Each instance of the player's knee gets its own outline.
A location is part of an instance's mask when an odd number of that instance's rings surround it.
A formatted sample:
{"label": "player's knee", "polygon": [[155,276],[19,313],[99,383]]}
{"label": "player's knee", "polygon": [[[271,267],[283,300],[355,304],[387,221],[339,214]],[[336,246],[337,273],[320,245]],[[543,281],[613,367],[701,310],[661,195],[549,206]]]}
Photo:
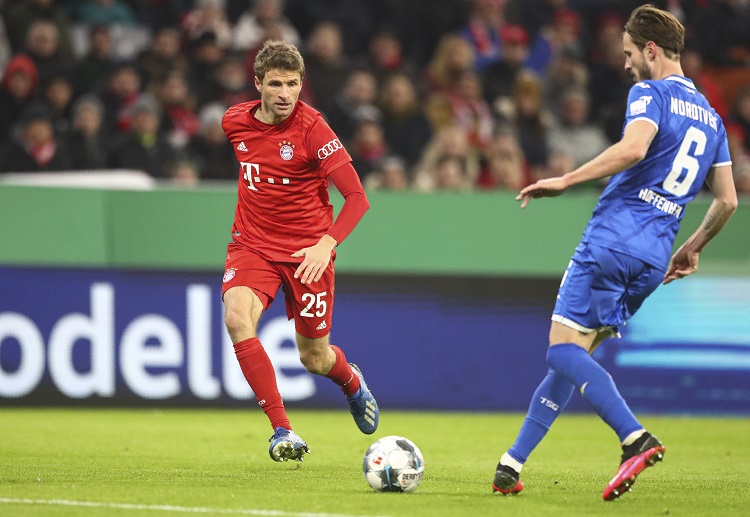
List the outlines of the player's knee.
{"label": "player's knee", "polygon": [[330,365],[326,364],[327,357],[323,350],[313,349],[308,349],[306,350],[300,350],[300,360],[307,371],[312,374],[321,375],[325,375],[330,369]]}
{"label": "player's knee", "polygon": [[227,308],[224,318],[224,322],[230,336],[241,334],[246,334],[247,332],[252,330],[252,323],[249,318],[245,316],[242,312],[235,309]]}

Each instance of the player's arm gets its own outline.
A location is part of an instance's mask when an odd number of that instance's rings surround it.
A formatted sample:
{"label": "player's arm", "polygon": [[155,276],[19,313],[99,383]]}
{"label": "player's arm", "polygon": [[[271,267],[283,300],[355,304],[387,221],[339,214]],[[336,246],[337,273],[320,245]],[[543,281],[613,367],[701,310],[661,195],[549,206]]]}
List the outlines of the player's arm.
{"label": "player's arm", "polygon": [[566,190],[572,186],[589,181],[604,178],[621,172],[643,160],[647,153],[650,145],[657,132],[656,126],[646,119],[636,119],[627,125],[621,140],[608,148],[591,160],[573,171],[559,177],[540,180],[522,189],[515,200],[522,201],[521,209],[525,207],[532,198],[559,196]]}
{"label": "player's arm", "polygon": [[295,273],[295,277],[300,278],[303,284],[319,280],[330,261],[333,249],[345,239],[355,227],[370,206],[358,175],[352,164],[348,162],[333,170],[328,177],[344,198],[344,203],[341,210],[333,224],[315,245],[295,252],[291,257],[305,257]]}
{"label": "player's arm", "polygon": [[713,168],[707,177],[707,182],[715,197],[708,209],[701,225],[674,254],[663,282],[667,284],[674,280],[679,279],[694,273],[698,269],[699,255],[708,243],[722,230],[734,213],[738,205],[738,201],[733,178],[731,164]]}

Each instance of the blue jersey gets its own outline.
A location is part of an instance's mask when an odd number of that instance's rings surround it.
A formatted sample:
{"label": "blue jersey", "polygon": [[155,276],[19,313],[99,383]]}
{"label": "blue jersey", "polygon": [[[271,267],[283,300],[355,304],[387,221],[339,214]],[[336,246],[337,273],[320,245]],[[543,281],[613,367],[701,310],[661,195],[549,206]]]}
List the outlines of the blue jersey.
{"label": "blue jersey", "polygon": [[681,76],[673,75],[664,79],[638,82],[630,89],[624,127],[636,120],[645,120],[657,127],[657,133],[645,157],[642,161],[611,178],[599,199],[582,239],[582,243],[588,243],[614,250],[641,260],[656,268],[666,271],[677,232],[687,204],[698,194],[711,167],[731,164],[725,128],[720,118],[690,80]]}

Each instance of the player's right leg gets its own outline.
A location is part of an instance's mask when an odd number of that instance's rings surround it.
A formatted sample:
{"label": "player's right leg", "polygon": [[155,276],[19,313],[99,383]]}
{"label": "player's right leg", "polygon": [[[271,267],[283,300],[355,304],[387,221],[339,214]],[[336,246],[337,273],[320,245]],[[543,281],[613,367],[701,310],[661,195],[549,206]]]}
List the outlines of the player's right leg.
{"label": "player's right leg", "polygon": [[233,343],[236,356],[243,374],[268,418],[274,431],[269,450],[270,457],[276,461],[284,461],[290,459],[301,460],[304,454],[309,452],[307,444],[293,432],[277,384],[275,371],[269,357],[257,336],[257,326],[262,313],[271,303],[273,297],[263,293],[275,293],[281,280],[272,266],[254,253],[243,250],[232,249],[230,245],[223,287],[223,299],[225,307],[225,324]]}
{"label": "player's right leg", "polygon": [[574,387],[571,383],[550,369],[545,377],[536,390],[531,400],[528,411],[514,444],[507,452],[503,454],[497,466],[492,486],[494,492],[506,495],[515,495],[525,488],[520,479],[521,470],[528,457],[545,436],[551,425],[567,404],[572,395]]}

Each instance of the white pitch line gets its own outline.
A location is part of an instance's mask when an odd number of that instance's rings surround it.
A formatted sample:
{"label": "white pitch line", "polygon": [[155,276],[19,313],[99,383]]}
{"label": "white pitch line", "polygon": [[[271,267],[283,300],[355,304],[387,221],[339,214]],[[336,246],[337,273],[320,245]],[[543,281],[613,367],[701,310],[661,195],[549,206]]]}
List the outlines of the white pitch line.
{"label": "white pitch line", "polygon": [[386,517],[384,516],[361,516],[349,514],[316,513],[308,512],[291,512],[276,510],[246,509],[230,509],[199,507],[187,507],[168,505],[156,505],[83,501],[77,501],[58,499],[27,499],[5,498],[0,497],[0,503],[28,505],[45,505],[115,509],[160,511],[171,512],[239,515],[247,515],[273,517]]}

